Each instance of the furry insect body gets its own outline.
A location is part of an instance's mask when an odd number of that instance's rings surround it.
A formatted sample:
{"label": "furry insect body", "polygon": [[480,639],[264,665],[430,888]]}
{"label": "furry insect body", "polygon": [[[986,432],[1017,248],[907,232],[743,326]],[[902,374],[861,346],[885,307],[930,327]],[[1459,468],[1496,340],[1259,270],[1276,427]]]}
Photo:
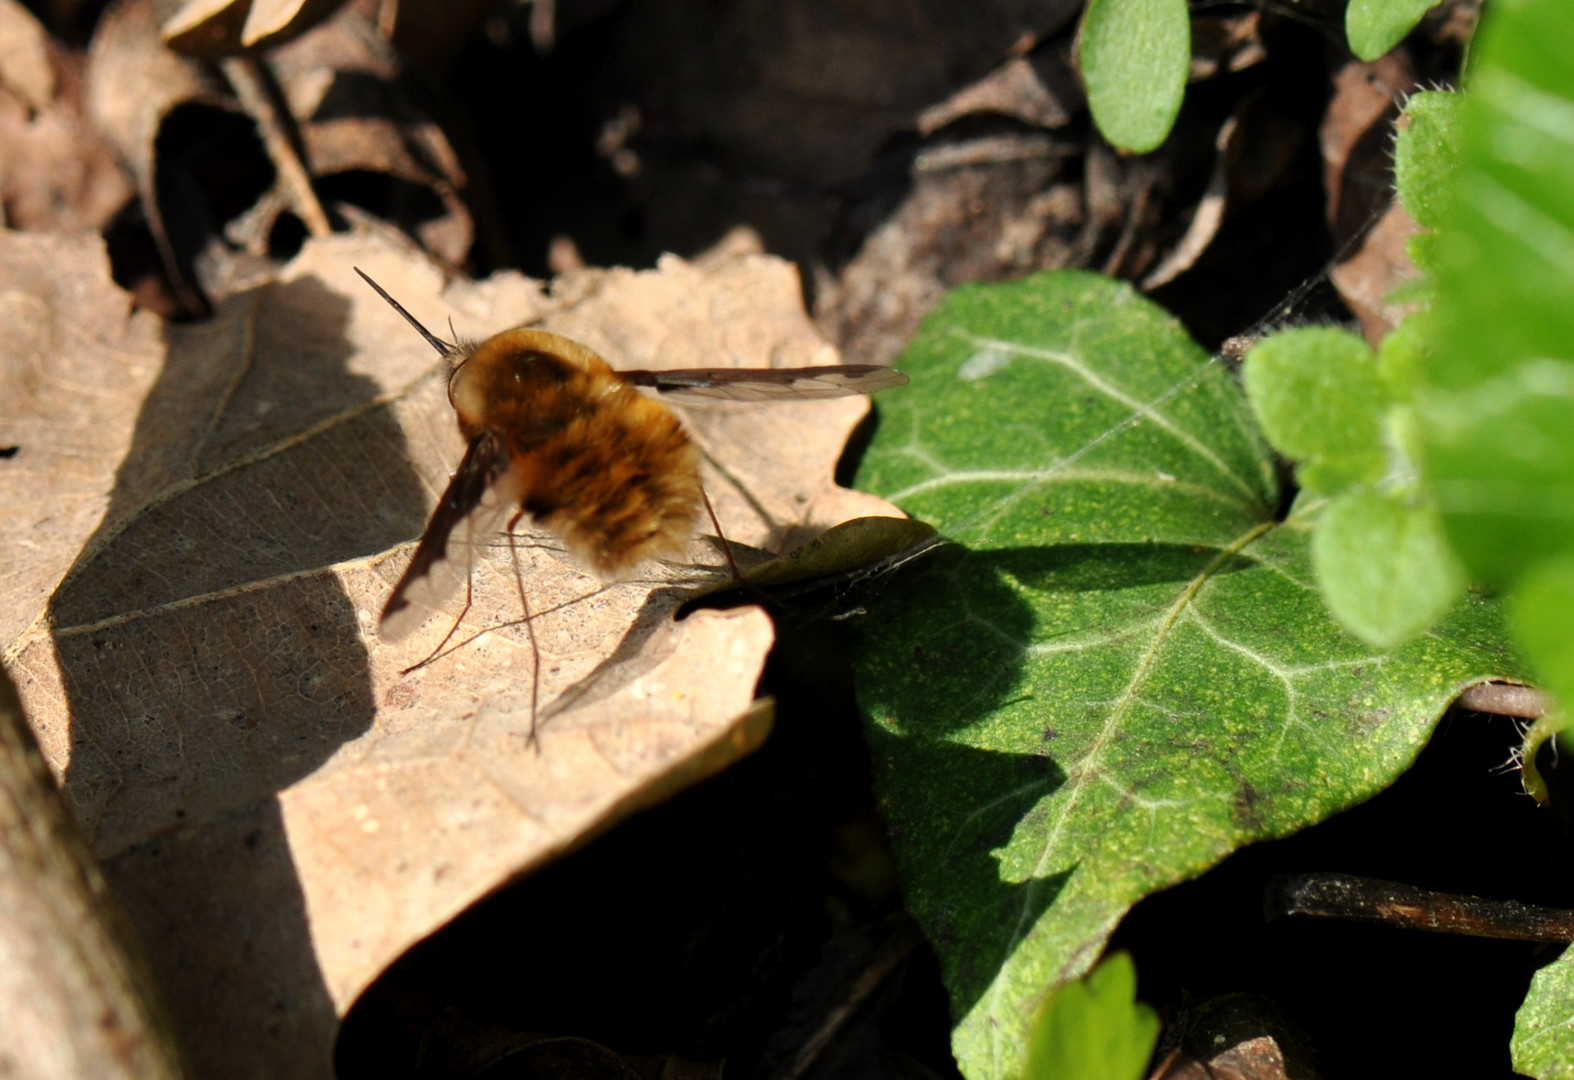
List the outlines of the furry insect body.
{"label": "furry insect body", "polygon": [[450,378],[449,395],[467,442],[492,432],[506,444],[510,463],[498,482],[536,524],[562,538],[571,557],[603,579],[623,578],[648,559],[679,557],[695,534],[701,511],[700,456],[674,414],[660,402],[644,396],[594,352],[572,340],[538,329],[515,329],[488,338],[461,360]]}

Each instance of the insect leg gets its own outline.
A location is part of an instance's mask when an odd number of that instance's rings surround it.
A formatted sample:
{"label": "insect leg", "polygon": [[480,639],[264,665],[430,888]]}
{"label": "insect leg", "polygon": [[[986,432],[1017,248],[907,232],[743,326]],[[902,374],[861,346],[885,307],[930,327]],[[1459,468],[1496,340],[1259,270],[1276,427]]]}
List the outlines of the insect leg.
{"label": "insect leg", "polygon": [[401,675],[408,674],[427,665],[440,656],[445,647],[455,634],[471,607],[473,598],[473,567],[467,571],[465,601],[458,615],[445,635],[427,656],[420,661],[402,670]]}
{"label": "insect leg", "polygon": [[734,579],[740,585],[745,584],[740,570],[732,553],[730,545],[723,532],[718,518],[703,486],[700,484],[700,491],[705,508],[715,529],[717,538]]}
{"label": "insect leg", "polygon": [[540,746],[537,734],[537,725],[541,658],[528,600],[521,573],[514,530],[526,512],[521,509],[509,519],[505,529],[507,536],[520,599],[524,615],[524,621],[532,650],[533,663],[531,697],[531,722],[528,740],[539,755]]}

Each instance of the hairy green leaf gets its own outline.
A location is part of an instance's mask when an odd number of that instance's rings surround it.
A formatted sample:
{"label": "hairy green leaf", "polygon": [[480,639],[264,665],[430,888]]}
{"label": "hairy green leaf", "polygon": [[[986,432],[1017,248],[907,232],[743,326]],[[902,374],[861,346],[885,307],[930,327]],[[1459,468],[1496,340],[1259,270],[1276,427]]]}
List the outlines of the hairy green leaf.
{"label": "hairy green leaf", "polygon": [[1278,451],[1300,463],[1299,478],[1303,486],[1324,495],[1335,494],[1354,484],[1374,483],[1383,476],[1388,463],[1382,428],[1388,397],[1374,354],[1355,334],[1330,328],[1314,327],[1286,330],[1264,339],[1247,354],[1244,376],[1248,398],[1266,435]]}

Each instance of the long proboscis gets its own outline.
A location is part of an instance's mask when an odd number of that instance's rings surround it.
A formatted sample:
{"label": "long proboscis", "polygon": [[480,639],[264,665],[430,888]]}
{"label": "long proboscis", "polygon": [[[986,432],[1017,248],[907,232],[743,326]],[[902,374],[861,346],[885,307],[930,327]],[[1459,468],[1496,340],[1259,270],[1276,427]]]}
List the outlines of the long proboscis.
{"label": "long proboscis", "polygon": [[441,355],[447,358],[457,351],[455,346],[439,338],[431,332],[373,279],[357,267],[352,267],[359,276],[384,300],[428,341]]}

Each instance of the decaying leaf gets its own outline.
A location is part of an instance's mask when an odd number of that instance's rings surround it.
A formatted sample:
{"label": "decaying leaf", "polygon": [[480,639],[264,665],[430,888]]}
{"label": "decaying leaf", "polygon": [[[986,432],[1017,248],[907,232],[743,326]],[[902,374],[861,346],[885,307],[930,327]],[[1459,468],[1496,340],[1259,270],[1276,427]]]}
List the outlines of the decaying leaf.
{"label": "decaying leaf", "polygon": [[36,18],[17,0],[3,0],[0,4],[0,86],[18,98],[30,109],[43,109],[54,98],[56,90],[55,72],[48,56],[48,34]]}
{"label": "decaying leaf", "polygon": [[161,31],[166,42],[177,51],[206,58],[213,58],[263,46],[303,32],[328,16],[344,0],[186,0],[163,24]]}
{"label": "decaying leaf", "polygon": [[[464,262],[474,235],[473,222],[460,194],[467,180],[446,135],[397,90],[401,62],[364,16],[350,9],[271,52],[267,71],[281,98],[276,110],[260,76],[239,78],[255,69],[252,61],[225,67],[235,87],[218,77],[215,68],[172,50],[161,37],[153,0],[116,0],[102,16],[90,47],[87,75],[89,113],[135,177],[140,202],[164,270],[186,315],[206,314],[209,304],[255,279],[254,261],[272,252],[281,215],[288,210],[310,221],[305,202],[321,217],[310,188],[333,210],[341,200],[358,204],[417,238],[426,250],[452,266]],[[290,165],[269,158],[287,144]],[[295,139],[300,140],[301,160],[295,160]]]}
{"label": "decaying leaf", "polygon": [[27,231],[72,232],[102,228],[132,195],[131,183],[109,146],[84,117],[80,77],[72,56],[53,44],[41,24],[16,0],[0,0],[0,194],[6,226]]}
{"label": "decaying leaf", "polygon": [[[713,543],[693,544],[693,565],[652,567],[642,580],[602,586],[567,565],[549,538],[524,536],[519,555],[543,665],[540,751],[529,743],[531,653],[506,544],[484,551],[457,649],[405,674],[449,629],[439,618],[396,647],[377,638],[374,620],[462,449],[437,356],[352,274],[360,265],[435,330],[482,335],[529,320],[582,339],[620,367],[800,365],[835,360],[803,314],[795,271],[775,259],[747,256],[704,271],[672,258],[651,273],[586,271],[555,283],[552,294],[514,274],[440,291],[437,272],[375,238],[315,240],[274,281],[227,299],[208,322],[165,329],[161,346],[147,317],[128,317],[89,244],[70,262],[10,237],[0,253],[11,315],[1,442],[23,448],[0,466],[14,551],[37,552],[8,583],[6,657],[43,748],[142,934],[199,1073],[238,1076],[328,1076],[336,1019],[389,961],[483,893],[758,745],[770,714],[749,704],[772,629],[756,608],[670,617],[695,584],[725,573]],[[834,488],[831,467],[866,403],[848,400],[690,409],[688,427],[707,455],[705,481],[729,537],[771,550],[857,514],[893,512],[881,502]]]}
{"label": "decaying leaf", "polygon": [[[268,65],[299,128],[305,159],[325,204],[363,192],[369,175],[381,181],[374,195],[360,194],[361,203],[419,240],[423,249],[454,266],[465,262],[476,230],[460,193],[468,186],[465,173],[445,133],[398,87],[403,62],[360,12],[348,9],[272,52]],[[228,234],[254,250],[265,250],[284,200],[266,197],[244,222],[232,227]]]}
{"label": "decaying leaf", "polygon": [[131,313],[129,300],[109,281],[109,265],[100,241],[90,238],[0,232],[0,307],[7,333],[0,335],[0,374],[5,390],[0,400],[0,444],[11,456],[0,460],[0,497],[8,511],[0,519],[0,540],[7,554],[7,572],[0,587],[0,640],[14,644],[44,612],[50,596],[105,513],[108,497],[134,431],[136,402],[150,389],[157,375],[161,352],[157,319]]}

